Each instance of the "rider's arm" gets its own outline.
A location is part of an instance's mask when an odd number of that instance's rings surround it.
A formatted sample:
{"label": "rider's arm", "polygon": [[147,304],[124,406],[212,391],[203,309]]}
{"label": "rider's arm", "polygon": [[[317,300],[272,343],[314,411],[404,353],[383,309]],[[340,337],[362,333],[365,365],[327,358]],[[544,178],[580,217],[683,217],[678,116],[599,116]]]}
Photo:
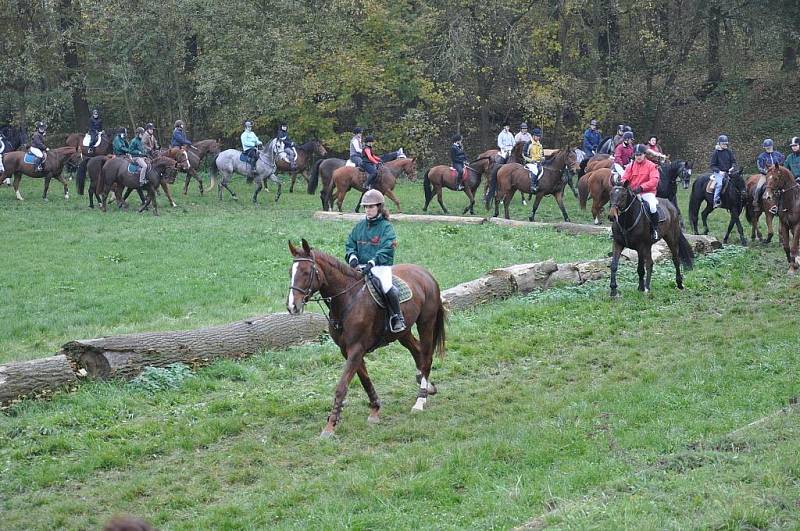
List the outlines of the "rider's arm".
{"label": "rider's arm", "polygon": [[397,245],[397,241],[396,234],[393,227],[390,223],[385,223],[380,244],[381,246],[372,261],[374,265],[391,265],[394,261],[394,251]]}
{"label": "rider's arm", "polygon": [[349,235],[345,244],[345,256],[349,264],[351,257],[355,257],[358,261],[357,250],[357,244],[355,235],[357,229],[359,225],[356,225],[351,231]]}

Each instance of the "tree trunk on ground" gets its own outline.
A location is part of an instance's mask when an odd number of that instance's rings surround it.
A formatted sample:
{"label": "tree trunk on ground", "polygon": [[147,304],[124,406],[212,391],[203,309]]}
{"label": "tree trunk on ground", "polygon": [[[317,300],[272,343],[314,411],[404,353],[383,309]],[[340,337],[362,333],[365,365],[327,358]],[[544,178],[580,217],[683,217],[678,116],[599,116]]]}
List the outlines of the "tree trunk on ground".
{"label": "tree trunk on ground", "polygon": [[77,376],[66,357],[62,355],[0,366],[0,404],[6,404],[24,397],[39,396],[70,385],[77,381]]}
{"label": "tree trunk on ground", "polygon": [[449,310],[464,310],[493,300],[508,298],[517,292],[516,282],[510,273],[498,270],[495,274],[464,283],[442,292],[442,297]]}
{"label": "tree trunk on ground", "polygon": [[315,341],[328,329],[327,319],[321,314],[310,313],[294,316],[287,314],[261,316],[225,325],[180,332],[141,333],[69,342],[62,347],[62,352],[77,369],[85,369],[90,377],[101,378],[134,378],[147,366],[163,367],[175,363],[182,363],[192,366],[204,365],[220,358],[239,359],[262,351],[285,348],[289,346]]}

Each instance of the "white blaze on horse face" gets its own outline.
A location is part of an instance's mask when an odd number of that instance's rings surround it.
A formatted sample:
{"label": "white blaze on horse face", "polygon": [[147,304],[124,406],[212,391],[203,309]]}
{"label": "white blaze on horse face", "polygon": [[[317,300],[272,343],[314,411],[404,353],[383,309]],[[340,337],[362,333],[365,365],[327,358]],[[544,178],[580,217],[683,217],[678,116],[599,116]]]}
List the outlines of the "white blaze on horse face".
{"label": "white blaze on horse face", "polygon": [[294,262],[292,266],[291,275],[290,287],[288,297],[287,307],[290,313],[296,313],[295,301],[293,291],[294,291],[293,287],[295,284],[295,279],[299,264],[298,262]]}

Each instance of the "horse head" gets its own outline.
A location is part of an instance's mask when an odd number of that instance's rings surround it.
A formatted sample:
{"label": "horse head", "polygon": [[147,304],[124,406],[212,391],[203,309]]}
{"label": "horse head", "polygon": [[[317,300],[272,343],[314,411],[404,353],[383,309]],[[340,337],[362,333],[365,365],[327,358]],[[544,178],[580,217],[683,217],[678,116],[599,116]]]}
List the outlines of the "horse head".
{"label": "horse head", "polygon": [[628,181],[623,181],[622,184],[616,184],[612,188],[610,194],[609,207],[609,220],[618,222],[620,214],[624,214],[630,207],[633,203],[634,194],[630,189]]}
{"label": "horse head", "polygon": [[412,158],[406,158],[406,162],[403,163],[402,169],[407,177],[411,182],[415,182],[417,179],[417,174],[416,159]]}
{"label": "horse head", "polygon": [[160,156],[152,161],[152,170],[159,176],[159,180],[171,184],[175,181],[178,169],[180,165],[177,160],[166,156]]}
{"label": "horse head", "polygon": [[290,272],[290,285],[287,300],[287,309],[289,313],[294,315],[302,313],[305,305],[313,294],[320,290],[324,283],[325,278],[318,266],[315,254],[306,240],[302,239],[302,246],[298,250],[290,240],[288,244],[293,260]]}
{"label": "horse head", "polygon": [[326,157],[328,152],[323,145],[321,141],[317,140],[312,141],[313,152],[320,157]]}
{"label": "horse head", "polygon": [[693,163],[689,161],[682,161],[678,161],[678,175],[682,183],[683,189],[688,189],[692,172]]}
{"label": "horse head", "polygon": [[[765,202],[777,203],[781,193],[788,189],[798,185],[789,169],[783,166],[776,164],[771,167],[766,174],[767,181],[763,198]],[[770,210],[774,210],[773,214],[777,214],[777,206],[775,203]]]}

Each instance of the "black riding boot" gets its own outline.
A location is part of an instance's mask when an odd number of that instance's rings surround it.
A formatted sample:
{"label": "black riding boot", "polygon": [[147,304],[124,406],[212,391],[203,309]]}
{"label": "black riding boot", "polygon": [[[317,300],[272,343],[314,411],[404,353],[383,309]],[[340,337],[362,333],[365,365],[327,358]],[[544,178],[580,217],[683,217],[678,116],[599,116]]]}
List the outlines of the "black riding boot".
{"label": "black riding boot", "polygon": [[393,286],[385,295],[389,307],[390,315],[390,331],[393,333],[398,333],[403,331],[406,327],[401,309],[400,310],[399,294],[397,289]]}
{"label": "black riding boot", "polygon": [[255,178],[256,174],[257,162],[257,158],[255,161],[251,160],[250,165],[250,180],[252,180]]}
{"label": "black riding boot", "polygon": [[659,218],[658,211],[654,213],[650,213],[650,232],[652,241],[655,242],[659,239],[658,228],[659,222]]}
{"label": "black riding boot", "polygon": [[367,179],[365,183],[365,188],[366,190],[370,190],[373,188],[375,180],[376,180],[377,174],[369,174],[368,172],[368,176]]}
{"label": "black riding boot", "polygon": [[539,176],[538,175],[534,175],[531,179],[531,193],[537,193]]}

